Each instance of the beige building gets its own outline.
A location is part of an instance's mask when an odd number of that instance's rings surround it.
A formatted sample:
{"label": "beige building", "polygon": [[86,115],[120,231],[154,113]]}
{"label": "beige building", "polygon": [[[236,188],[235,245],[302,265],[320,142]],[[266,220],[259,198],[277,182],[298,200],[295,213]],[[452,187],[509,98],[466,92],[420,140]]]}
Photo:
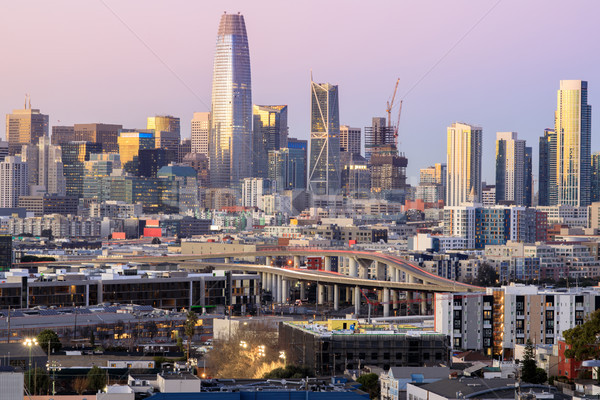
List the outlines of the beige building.
{"label": "beige building", "polygon": [[458,122],[447,128],[447,175],[446,206],[459,206],[465,202],[480,201],[481,193],[481,168],[482,146],[482,128]]}
{"label": "beige building", "polygon": [[37,144],[40,138],[49,136],[49,116],[41,113],[39,109],[31,109],[31,103],[27,109],[27,103],[24,110],[15,110],[10,114],[6,114],[6,138],[9,143],[9,151],[11,156],[20,153],[22,145],[33,144]]}
{"label": "beige building", "polygon": [[211,112],[195,112],[192,120],[191,121],[191,127],[192,153],[199,153],[203,154],[207,157],[209,157],[209,151],[208,147],[211,116]]}

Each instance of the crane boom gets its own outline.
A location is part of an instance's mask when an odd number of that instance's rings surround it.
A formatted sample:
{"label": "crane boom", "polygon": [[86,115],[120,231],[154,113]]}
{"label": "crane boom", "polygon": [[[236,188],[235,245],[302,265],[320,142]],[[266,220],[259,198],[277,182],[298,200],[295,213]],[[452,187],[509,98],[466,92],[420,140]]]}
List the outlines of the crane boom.
{"label": "crane boom", "polygon": [[399,134],[398,136],[399,127],[401,116],[402,110],[403,100],[400,100],[400,102],[398,114],[398,118],[396,124],[394,128],[394,138],[396,147],[398,150],[398,140]]}
{"label": "crane boom", "polygon": [[392,127],[391,117],[391,113],[396,95],[399,83],[400,78],[398,78],[396,82],[395,86],[391,100],[388,100],[387,103],[386,107],[388,127]]}

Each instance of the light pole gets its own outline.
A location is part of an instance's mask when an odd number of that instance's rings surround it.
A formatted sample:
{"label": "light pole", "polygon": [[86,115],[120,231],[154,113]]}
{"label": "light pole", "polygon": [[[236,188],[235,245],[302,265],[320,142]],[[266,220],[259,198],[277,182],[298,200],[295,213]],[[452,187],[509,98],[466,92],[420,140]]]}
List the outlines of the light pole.
{"label": "light pole", "polygon": [[32,358],[32,346],[36,346],[38,343],[36,338],[28,338],[24,340],[24,345],[28,347],[29,351],[29,358],[28,379],[28,387],[30,391],[31,389],[31,378]]}
{"label": "light pole", "polygon": [[46,364],[47,370],[52,372],[52,393],[54,397],[56,395],[55,386],[55,375],[56,371],[61,371],[62,367],[60,363],[58,361],[52,360],[53,361],[48,361]]}

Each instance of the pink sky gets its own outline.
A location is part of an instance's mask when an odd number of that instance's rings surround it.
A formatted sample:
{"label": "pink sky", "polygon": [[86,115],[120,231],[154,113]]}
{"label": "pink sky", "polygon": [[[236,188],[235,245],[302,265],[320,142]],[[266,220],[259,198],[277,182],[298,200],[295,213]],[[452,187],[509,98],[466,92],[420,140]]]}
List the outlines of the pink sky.
{"label": "pink sky", "polygon": [[[316,80],[339,84],[341,123],[361,127],[369,125],[372,116],[385,116],[385,105],[397,77],[401,78],[399,93],[404,95],[497,1],[310,1],[104,1],[185,82],[185,86],[99,1],[36,1],[4,3],[0,19],[0,37],[4,58],[0,66],[0,114],[22,107],[25,93],[31,93],[33,107],[50,115],[51,125],[96,122],[119,123],[129,128],[144,128],[147,115],[170,114],[181,117],[183,136],[188,136],[193,111],[205,111],[210,103],[212,65],[218,21],[223,11],[244,13],[248,31],[252,66],[254,104],[289,104],[290,136],[309,137],[309,81],[311,68]],[[456,120],[481,125],[484,133],[484,180],[493,181],[495,131],[517,131],[534,149],[534,157],[537,161],[537,141],[544,128],[552,126],[559,79],[583,79],[589,81],[589,103],[600,107],[600,43],[600,29],[594,19],[600,14],[600,2],[593,0],[572,2],[541,0],[523,1],[503,0],[471,33],[467,35],[405,99],[400,131],[402,148],[409,160],[409,176],[416,185],[419,168],[445,160],[445,127]],[[592,151],[600,150],[600,143],[592,138]],[[593,112],[593,133],[598,118]]]}

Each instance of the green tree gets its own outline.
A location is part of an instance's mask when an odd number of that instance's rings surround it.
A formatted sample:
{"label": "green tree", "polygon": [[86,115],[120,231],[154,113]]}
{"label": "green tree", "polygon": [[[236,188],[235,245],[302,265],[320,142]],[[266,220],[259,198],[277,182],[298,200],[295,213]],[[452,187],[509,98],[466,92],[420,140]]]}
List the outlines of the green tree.
{"label": "green tree", "polygon": [[187,358],[189,361],[190,355],[190,348],[193,337],[195,332],[195,328],[198,321],[198,316],[193,310],[189,310],[187,314],[187,318],[185,322],[184,328],[184,332],[187,338]]}
{"label": "green tree", "polygon": [[90,370],[87,375],[87,389],[95,393],[104,388],[106,385],[107,380],[105,371],[104,371],[97,366],[93,366]]}
{"label": "green tree", "polygon": [[497,285],[497,281],[499,277],[497,273],[495,268],[491,265],[487,263],[482,263],[478,269],[477,276],[475,280],[475,284],[479,286],[486,287],[493,286]]}
{"label": "green tree", "polygon": [[530,339],[528,339],[526,344],[522,366],[521,371],[521,380],[528,383],[539,384],[546,382],[547,378],[547,374],[545,370],[537,367],[537,363],[535,357],[533,345]]}
{"label": "green tree", "polygon": [[600,333],[600,309],[591,314],[586,322],[564,332],[565,343],[570,347],[565,352],[565,356],[568,358],[573,358],[579,361],[591,359],[598,359],[600,356],[600,341],[599,337]]}
{"label": "green tree", "polygon": [[25,384],[26,382],[28,392],[33,395],[41,395],[47,393],[51,383],[51,379],[45,369],[41,368],[37,368],[33,369],[30,369],[26,371],[24,378]]}
{"label": "green tree", "polygon": [[185,347],[183,343],[183,339],[179,336],[177,338],[176,345],[178,349],[182,352],[184,352],[185,351]]}
{"label": "green tree", "polygon": [[309,368],[305,366],[288,365],[283,368],[279,367],[272,370],[264,375],[262,379],[298,379],[307,377],[314,377],[314,372]]}
{"label": "green tree", "polygon": [[360,389],[368,393],[370,398],[371,399],[378,399],[380,395],[380,387],[378,379],[378,375],[374,373],[365,374],[358,377],[356,381],[361,384]]}
{"label": "green tree", "polygon": [[37,339],[38,343],[43,350],[48,352],[49,347],[51,352],[56,352],[61,350],[62,345],[58,336],[54,330],[47,329],[42,331],[38,334]]}

